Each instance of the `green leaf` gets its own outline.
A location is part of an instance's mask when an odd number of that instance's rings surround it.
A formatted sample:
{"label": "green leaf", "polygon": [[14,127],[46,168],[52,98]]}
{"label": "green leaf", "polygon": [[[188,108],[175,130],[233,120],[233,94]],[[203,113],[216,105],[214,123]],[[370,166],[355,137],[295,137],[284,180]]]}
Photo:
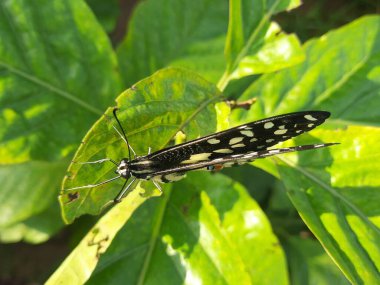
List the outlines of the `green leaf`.
{"label": "green leaf", "polygon": [[350,284],[344,276],[334,264],[331,259],[326,253],[318,242],[310,238],[306,239],[295,237],[290,237],[292,238],[286,239],[284,247],[288,257],[291,280],[291,284],[297,285],[308,284],[343,284]]}
{"label": "green leaf", "polygon": [[27,219],[32,216],[38,214],[47,208],[56,201],[59,187],[65,170],[67,166],[67,160],[54,162],[32,161],[25,163],[9,165],[4,165],[0,166],[0,180],[3,181],[0,191],[0,204],[2,205],[0,209],[0,228],[4,228],[10,226]]}
{"label": "green leaf", "polygon": [[259,165],[273,165],[269,169],[274,169],[273,161],[279,163],[276,172],[282,179],[294,204],[305,222],[349,280],[356,284],[375,284],[380,278],[380,214],[378,210],[379,188],[378,170],[380,166],[376,158],[380,155],[378,148],[379,129],[370,126],[379,126],[380,82],[379,62],[380,58],[380,41],[378,36],[380,28],[380,16],[368,16],[305,44],[307,59],[304,64],[270,76],[265,75],[251,85],[240,99],[258,97],[258,101],[249,112],[234,112],[232,121],[236,124],[272,115],[299,110],[319,109],[332,112],[332,118],[326,123],[306,136],[296,140],[296,144],[317,143],[316,137],[323,142],[338,142],[342,144],[327,149],[304,153],[284,155],[280,159],[260,160]]}
{"label": "green leaf", "polygon": [[[137,210],[130,221],[120,232],[108,250],[101,258],[97,268],[88,284],[117,284],[125,280],[137,284],[163,283],[168,284],[193,284],[200,281],[205,284],[287,284],[287,271],[283,252],[264,214],[254,200],[251,199],[243,186],[220,174],[211,175],[203,172],[188,173],[187,178],[172,185],[172,191],[166,191],[163,197],[150,200]],[[73,270],[82,270],[80,267]]]}
{"label": "green leaf", "polygon": [[70,254],[45,284],[84,284],[86,280],[90,277],[99,260],[100,255],[105,252],[110,245],[113,239],[120,229],[131,216],[134,211],[147,199],[140,194],[144,189],[137,187],[128,197],[129,199],[124,200],[105,215],[99,221],[83,239],[75,249]]}
{"label": "green leaf", "polygon": [[173,0],[148,0],[139,3],[136,7],[128,26],[127,36],[118,48],[118,53],[121,70],[126,82],[126,86],[131,85],[159,69],[169,65],[174,62],[173,66],[190,68],[210,80],[217,80],[223,72],[224,68],[223,50],[225,34],[228,18],[228,6],[226,1],[220,1],[216,5],[215,1],[207,0],[181,1]]}
{"label": "green leaf", "polygon": [[225,61],[223,57],[223,51],[225,40],[225,36],[223,35],[209,40],[204,40],[197,42],[193,43],[186,48],[181,56],[170,61],[170,66],[176,67],[180,67],[188,69],[195,71],[200,74],[208,80],[212,82],[217,82],[223,73],[225,66]]}
{"label": "green leaf", "polygon": [[272,23],[268,30],[267,34],[265,36],[263,45],[256,51],[252,50],[237,63],[237,68],[230,74],[230,79],[238,79],[247,76],[257,74],[270,73],[296,65],[304,61],[305,57],[304,52],[298,39],[294,34],[287,35],[281,31],[280,27],[276,24]]}
{"label": "green leaf", "polygon": [[242,17],[242,0],[229,0],[229,20],[227,36],[226,41],[225,52],[227,64],[227,70],[231,69],[231,65],[243,47],[245,41],[243,20]]}
{"label": "green leaf", "polygon": [[[239,53],[239,60],[235,60],[234,66],[223,81],[226,85],[231,79],[263,72],[271,72],[297,64],[304,59],[300,49],[300,44],[294,35],[289,36],[281,33],[276,24],[268,25],[271,14],[298,6],[300,1],[275,1],[264,3],[257,1],[242,1],[241,10],[235,9],[234,2],[231,1],[233,17],[230,15],[230,24],[227,45],[225,32],[228,20],[227,7],[223,1],[217,5],[211,1],[201,0],[186,2],[155,0],[149,0],[142,3],[137,7],[130,22],[127,36],[118,49],[119,60],[122,65],[122,71],[129,85],[162,67],[167,66],[183,67],[194,70],[212,82],[217,82],[223,74],[226,67],[226,61],[223,52],[225,45],[227,52],[228,64],[237,57],[229,54],[233,48],[234,54]],[[240,18],[243,18],[244,29],[242,34],[238,30]],[[248,44],[248,37],[252,38]],[[272,58],[267,56],[277,55]],[[171,13],[175,9],[176,13]]]}
{"label": "green leaf", "polygon": [[[55,202],[63,175],[68,163],[67,156],[71,156],[84,134],[94,121],[112,101],[113,96],[120,92],[121,86],[117,70],[116,58],[106,35],[84,2],[72,0],[61,2],[44,0],[37,3],[28,1],[0,1],[0,36],[2,40],[0,47],[0,100],[1,104],[0,115],[0,179],[3,183],[0,192],[0,198],[2,205],[0,212],[0,227],[5,230],[20,228],[28,224],[27,230],[38,231],[38,227],[34,224],[31,229],[29,222],[36,215],[41,213]],[[45,231],[52,233],[57,230],[53,222],[52,227]],[[61,225],[60,221],[56,220],[55,225]],[[18,237],[24,236],[20,231]]]}
{"label": "green leaf", "polygon": [[23,241],[28,243],[37,244],[47,241],[50,237],[58,232],[64,225],[61,217],[59,208],[58,201],[54,195],[54,201],[49,208],[38,214],[34,215],[27,219],[9,226],[1,228],[0,237],[0,241],[4,243],[13,243]]}
{"label": "green leaf", "polygon": [[[185,70],[171,68],[162,70],[141,81],[126,91],[117,98],[118,116],[124,127],[129,142],[138,155],[146,155],[150,146],[153,152],[168,145],[178,131],[182,130],[186,135],[190,139],[213,132],[216,125],[216,117],[213,102],[221,99],[221,94],[214,86],[197,75]],[[74,162],[69,167],[69,173],[63,184],[64,189],[98,183],[114,177],[115,166],[111,163],[83,165],[77,162],[85,162],[108,158],[118,161],[128,156],[128,149],[118,134],[113,128],[116,123],[112,116],[113,108],[109,108],[88,133],[74,158]],[[93,214],[98,214],[108,202],[115,198],[123,183],[122,178],[118,181],[97,187],[70,191],[63,191],[60,199],[63,210],[63,215],[66,222],[71,222],[74,218],[86,213]]]}
{"label": "green leaf", "polygon": [[2,128],[0,132],[1,147],[0,151],[1,163],[19,163],[31,160],[59,160],[75,150],[84,130],[88,128],[96,117],[102,114],[102,110],[112,102],[112,97],[120,91],[119,77],[115,72],[116,64],[114,54],[106,36],[89,9],[80,1],[73,0],[62,3],[44,0],[37,5],[32,2],[24,1],[25,3],[10,1],[1,3],[0,38],[5,39],[0,47],[0,78],[2,85],[0,96],[2,107],[0,115],[0,124]]}
{"label": "green leaf", "polygon": [[86,2],[91,8],[99,21],[102,25],[105,31],[109,33],[113,31],[116,25],[120,12],[119,1],[117,0],[101,1],[103,0],[86,0]]}
{"label": "green leaf", "polygon": [[378,202],[380,198],[379,178],[375,169],[380,169],[380,164],[372,158],[380,154],[373,151],[377,143],[380,130],[373,128],[351,127],[344,131],[328,131],[314,132],[325,141],[340,141],[341,145],[328,149],[313,156],[304,157],[300,155],[297,162],[288,157],[282,159],[291,167],[280,165],[279,171],[287,188],[289,196],[303,219],[351,282],[356,283],[374,284],[380,277],[380,214],[378,210]]}
{"label": "green leaf", "polygon": [[[267,73],[277,69],[296,64],[303,60],[303,56],[300,52],[300,44],[298,40],[294,35],[289,38],[279,33],[280,29],[273,23],[271,28],[270,20],[271,16],[281,11],[291,9],[300,5],[300,1],[274,0],[276,1],[255,1],[231,0],[228,31],[225,48],[226,68],[222,78],[218,81],[218,87],[223,91],[230,80],[261,72]],[[275,62],[279,59],[285,63],[273,66],[269,61]],[[269,55],[273,54],[277,55],[273,59]]]}
{"label": "green leaf", "polygon": [[263,75],[249,87],[239,99],[246,100],[256,97],[260,100],[252,106],[249,112],[238,111],[232,114],[235,123],[245,122],[277,114],[281,114],[298,110],[308,110],[313,109],[330,111],[335,124],[346,125],[353,124],[379,126],[380,114],[375,106],[380,104],[379,88],[380,74],[378,65],[379,59],[380,41],[378,37],[380,26],[380,18],[376,16],[368,16],[360,19],[340,29],[328,33],[320,38],[307,42],[304,46],[306,54],[306,61],[302,64],[274,74]]}

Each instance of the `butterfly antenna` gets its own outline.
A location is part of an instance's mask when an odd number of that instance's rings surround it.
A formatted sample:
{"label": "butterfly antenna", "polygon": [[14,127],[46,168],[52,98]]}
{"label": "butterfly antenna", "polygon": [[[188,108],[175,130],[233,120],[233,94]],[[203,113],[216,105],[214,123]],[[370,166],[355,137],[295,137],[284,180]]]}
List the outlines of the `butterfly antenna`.
{"label": "butterfly antenna", "polygon": [[113,114],[121,130],[126,142],[127,142],[128,148],[128,152],[129,160],[131,160],[130,147],[130,146],[125,133],[123,128],[116,114],[116,112],[118,109],[119,108],[114,108],[113,110]]}

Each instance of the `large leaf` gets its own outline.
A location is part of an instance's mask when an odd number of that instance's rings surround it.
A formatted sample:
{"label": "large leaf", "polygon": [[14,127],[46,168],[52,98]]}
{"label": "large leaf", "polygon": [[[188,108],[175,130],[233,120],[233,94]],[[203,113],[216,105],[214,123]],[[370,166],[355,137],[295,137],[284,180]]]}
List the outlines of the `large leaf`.
{"label": "large leaf", "polygon": [[295,285],[310,284],[318,284],[322,285],[335,284],[350,284],[349,282],[334,264],[331,259],[326,253],[318,242],[317,240],[309,238],[305,239],[298,237],[292,237],[287,239],[284,246],[288,259],[290,272],[291,284]]}
{"label": "large leaf", "polygon": [[330,111],[335,122],[343,125],[350,124],[371,125],[378,126],[380,121],[380,114],[375,107],[380,104],[379,87],[379,73],[378,69],[380,44],[379,33],[380,28],[379,17],[375,16],[367,16],[340,29],[329,33],[320,38],[307,42],[304,47],[306,54],[306,61],[300,65],[275,74],[264,75],[252,84],[239,99],[246,100],[255,97],[259,98],[258,102],[252,106],[250,112],[235,112],[234,117],[235,123],[252,120],[263,117],[298,110],[317,109]]}
{"label": "large leaf", "polygon": [[[213,103],[222,97],[216,87],[195,74],[183,70],[170,68],[162,70],[138,83],[126,91],[117,98],[118,116],[123,125],[130,144],[138,155],[146,155],[150,146],[153,152],[168,145],[178,131],[182,130],[189,139],[212,132],[216,126],[216,117]],[[85,137],[82,145],[78,150],[68,171],[69,173],[63,184],[63,188],[68,189],[74,187],[97,183],[115,176],[115,166],[111,163],[104,163],[97,165],[83,165],[78,162],[94,161],[105,158],[110,158],[117,161],[128,156],[128,149],[123,141],[113,127],[116,123],[112,116],[113,108],[109,108],[104,115],[93,127]],[[63,208],[63,214],[66,221],[70,222],[75,218],[85,213],[98,214],[108,202],[115,198],[123,182],[120,178],[119,181],[102,185],[102,186],[71,191],[63,190],[60,200]]]}
{"label": "large leaf", "polygon": [[[149,0],[141,3],[134,12],[129,25],[127,36],[118,49],[119,59],[127,84],[131,84],[162,67],[170,65],[194,70],[209,80],[216,83],[222,75],[226,67],[226,60],[223,52],[225,43],[228,20],[227,1],[221,1],[216,4],[209,0],[184,1],[168,0]],[[245,18],[244,23],[247,27],[244,31],[246,37],[255,33],[254,44],[244,44],[244,56],[236,61],[236,67],[231,71],[228,80],[245,76],[252,74],[272,72],[298,63],[303,60],[303,54],[298,41],[294,35],[284,35],[275,23],[270,25],[269,19],[272,14],[296,6],[299,1],[263,1],[244,1],[242,11],[233,10]],[[235,17],[230,14],[230,24]],[[229,37],[226,41],[234,43],[235,37],[232,41]],[[228,30],[234,30],[233,26]]]}
{"label": "large leaf", "polygon": [[[189,174],[187,178],[173,185],[172,191],[165,191],[165,195],[159,198],[150,200],[139,208],[131,219],[116,237],[106,253],[102,254],[94,274],[88,282],[90,284],[119,284],[126,281],[132,284],[177,284],[181,283],[192,284],[197,281],[207,284],[287,284],[287,271],[283,252],[269,224],[260,208],[249,196],[241,185],[219,174],[213,175],[199,172]],[[72,258],[68,258],[58,271],[62,277],[70,273],[68,282],[84,282],[81,276],[88,275],[88,269],[78,265]],[[77,249],[73,252],[72,256],[92,256],[92,261],[96,260],[96,250],[84,247],[89,238],[85,238]],[[112,223],[121,218],[114,214]]]}
{"label": "large leaf", "polygon": [[[315,138],[305,136],[301,139],[297,140],[297,144],[318,142],[317,138],[325,142],[341,142],[341,145],[316,152],[283,156],[282,161],[277,168],[266,159],[255,164],[271,171],[283,179],[292,201],[306,223],[350,281],[359,284],[375,284],[380,278],[380,215],[378,208],[380,182],[378,178],[379,164],[377,158],[380,154],[377,145],[380,130],[369,126],[379,126],[380,116],[378,109],[380,102],[380,75],[379,71],[380,53],[380,17],[373,16],[360,19],[336,31],[331,32],[319,39],[313,40],[305,44],[307,59],[303,65],[269,76],[265,75],[250,86],[241,99],[258,97],[258,102],[252,107],[251,112],[235,112],[233,119],[235,124],[264,116],[305,109],[318,109],[330,111],[333,117],[323,126],[311,133]],[[344,127],[337,130],[322,130],[324,126],[329,128]]]}
{"label": "large leaf", "polygon": [[[321,133],[316,132],[321,139],[328,141],[337,140],[341,142],[341,146],[330,149],[314,159],[299,157],[297,162],[289,157],[283,160],[294,168],[279,165],[279,171],[287,188],[290,197],[306,223],[323,245],[350,281],[359,284],[375,284],[376,280],[380,280],[380,213],[378,205],[380,198],[380,180],[375,169],[380,169],[380,163],[372,157],[380,157],[379,153],[375,154],[372,150],[377,144],[380,131],[373,128],[364,128],[352,127],[345,131],[325,131]],[[363,147],[358,151],[358,145]]]}
{"label": "large leaf", "polygon": [[109,33],[113,31],[116,25],[117,20],[120,15],[120,8],[118,4],[121,3],[117,0],[111,0],[107,1],[97,0],[86,0],[86,2],[91,8],[99,21],[102,25],[105,30]]}
{"label": "large leaf", "polygon": [[[13,243],[22,241],[35,244],[45,242],[52,236],[60,230],[64,225],[61,216],[59,205],[57,199],[55,194],[53,198],[46,201],[51,203],[48,208],[36,215],[34,215],[27,219],[21,222],[17,222],[8,226],[2,226],[0,234],[0,241],[4,243]],[[38,204],[39,201],[35,202]]]}
{"label": "large leaf", "polygon": [[99,260],[99,258],[107,249],[110,245],[113,239],[120,229],[131,216],[136,209],[147,199],[139,194],[144,190],[139,187],[129,195],[129,200],[126,199],[117,206],[112,209],[104,216],[99,221],[87,234],[49,279],[45,284],[84,284],[86,280],[90,277]]}
{"label": "large leaf", "polygon": [[61,181],[64,175],[65,168],[67,167],[67,160],[55,162],[32,161],[25,163],[15,164],[0,166],[0,176],[3,182],[0,191],[1,194],[0,199],[1,208],[0,223],[0,227],[7,227],[28,218],[33,215],[41,212],[52,204],[56,202],[58,192]]}
{"label": "large leaf", "polygon": [[281,11],[291,9],[300,5],[300,1],[296,0],[292,1],[286,0],[250,1],[237,0],[230,0],[230,13],[227,37],[225,46],[226,68],[222,77],[218,83],[218,87],[223,90],[231,79],[238,78],[261,72],[266,73],[296,64],[303,60],[303,56],[298,39],[294,36],[288,37],[280,33],[280,29],[275,25],[270,23],[271,16]]}
{"label": "large leaf", "polygon": [[[136,8],[128,25],[127,36],[118,49],[119,61],[128,86],[160,69],[166,66],[172,61],[191,56],[194,49],[203,51],[202,60],[197,61],[205,72],[201,74],[206,78],[211,79],[208,74],[220,76],[224,69],[223,56],[223,37],[227,28],[228,10],[226,1],[215,2],[210,0],[180,1],[174,0],[149,0],[140,3]],[[212,61],[206,61],[211,57]],[[198,67],[196,71],[200,73]]]}
{"label": "large leaf", "polygon": [[0,36],[2,40],[0,47],[0,165],[0,180],[4,183],[0,189],[1,211],[1,226],[17,226],[16,223],[43,211],[55,200],[64,171],[68,162],[66,157],[76,149],[85,132],[120,90],[120,83],[116,71],[116,59],[106,36],[88,8],[82,1],[69,0],[64,2],[50,1],[0,1]]}

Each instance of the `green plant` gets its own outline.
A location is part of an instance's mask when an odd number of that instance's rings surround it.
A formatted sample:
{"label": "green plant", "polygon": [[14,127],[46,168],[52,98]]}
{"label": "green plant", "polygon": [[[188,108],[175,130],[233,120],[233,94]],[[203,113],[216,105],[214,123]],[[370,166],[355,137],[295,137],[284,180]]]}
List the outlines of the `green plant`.
{"label": "green plant", "polygon": [[[117,160],[127,156],[127,149],[112,128],[113,121],[109,115],[115,99],[120,109],[120,116],[131,144],[138,154],[146,154],[149,147],[155,150],[166,147],[180,130],[190,139],[235,125],[278,114],[301,110],[326,110],[332,113],[331,119],[316,130],[295,140],[297,144],[316,142],[341,142],[339,146],[319,151],[287,155],[252,163],[279,179],[271,188],[265,213],[249,193],[251,175],[261,175],[250,165],[240,171],[250,174],[237,178],[233,171],[212,175],[200,172],[189,174],[187,179],[164,186],[164,195],[157,198],[151,183],[142,183],[120,203],[104,214],[50,278],[47,283],[170,283],[282,284],[314,282],[331,283],[348,283],[320,247],[319,242],[348,280],[356,284],[376,284],[380,279],[379,179],[377,173],[379,169],[377,141],[379,136],[380,70],[379,16],[367,16],[301,45],[296,35],[284,33],[279,25],[271,21],[273,14],[299,6],[299,1],[233,1],[215,4],[210,1],[147,1],[139,3],[132,16],[127,34],[115,52],[102,28],[87,6],[81,0],[63,2],[43,1],[39,3],[4,1],[0,4],[0,63],[1,141],[0,238],[5,242],[23,240],[33,243],[45,241],[63,227],[56,198],[70,160],[86,132],[90,129],[75,157],[79,162],[109,156]],[[60,200],[64,220],[71,222],[80,215],[100,213],[106,203],[116,196],[120,183],[106,185],[72,201],[63,195]],[[66,184],[81,185],[95,182],[110,174],[113,165],[91,165]],[[295,208],[316,239],[301,237],[280,223],[299,221],[292,214]],[[258,99],[249,111],[240,109],[232,110],[221,99],[236,96],[239,100]],[[71,164],[69,174],[75,174],[79,164]],[[283,194],[284,188],[291,202]]]}

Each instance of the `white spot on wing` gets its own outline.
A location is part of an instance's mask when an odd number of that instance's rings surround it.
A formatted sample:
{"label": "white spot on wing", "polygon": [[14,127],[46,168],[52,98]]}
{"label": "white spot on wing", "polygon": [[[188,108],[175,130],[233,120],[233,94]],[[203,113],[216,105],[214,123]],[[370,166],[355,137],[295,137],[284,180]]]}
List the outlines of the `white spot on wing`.
{"label": "white spot on wing", "polygon": [[310,128],[314,126],[314,124],[308,124],[309,129]]}
{"label": "white spot on wing", "polygon": [[212,152],[219,153],[231,153],[234,151],[230,149],[219,149]]}
{"label": "white spot on wing", "polygon": [[231,148],[237,148],[244,147],[246,146],[242,143],[240,144],[236,144],[231,146]]}
{"label": "white spot on wing", "polygon": [[210,144],[216,144],[220,143],[220,140],[216,139],[217,138],[212,138],[206,141]]}
{"label": "white spot on wing", "polygon": [[213,153],[198,153],[200,154],[195,154],[191,155],[189,159],[187,160],[182,161],[181,164],[194,163],[199,161],[208,160],[209,156]]}
{"label": "white spot on wing", "polygon": [[264,124],[264,128],[267,129],[269,129],[273,127],[275,125],[271,122],[268,122]]}
{"label": "white spot on wing", "polygon": [[326,145],[324,144],[317,144],[313,146],[316,148],[324,147]]}
{"label": "white spot on wing", "polygon": [[318,120],[311,115],[309,114],[307,115],[305,115],[304,118],[310,121],[314,121]]}
{"label": "white spot on wing", "polygon": [[258,140],[256,138],[252,138],[250,141],[250,142],[254,142]]}
{"label": "white spot on wing", "polygon": [[165,179],[166,179],[170,181],[176,181],[180,180],[186,176],[186,174],[180,174],[182,175],[174,174],[167,174],[169,175],[165,175]]}
{"label": "white spot on wing", "polygon": [[163,176],[160,175],[152,177],[152,180],[157,181],[155,182],[163,183],[162,178],[162,177]]}
{"label": "white spot on wing", "polygon": [[243,129],[248,130],[252,129],[252,128],[246,125],[244,125],[237,128],[239,129]]}
{"label": "white spot on wing", "polygon": [[275,131],[274,134],[277,135],[282,135],[286,133],[287,131],[287,129],[279,129]]}
{"label": "white spot on wing", "polygon": [[130,164],[135,165],[139,165],[150,164],[153,162],[149,160],[144,160],[142,161],[138,161]]}
{"label": "white spot on wing", "polygon": [[276,140],[273,139],[267,139],[266,142],[268,143],[270,143]]}
{"label": "white spot on wing", "polygon": [[232,138],[229,142],[229,145],[232,145],[240,142],[245,138],[243,137],[234,137],[236,138]]}
{"label": "white spot on wing", "polygon": [[248,137],[253,137],[254,135],[255,134],[251,131],[249,130],[242,130],[244,131],[240,131],[240,133]]}

